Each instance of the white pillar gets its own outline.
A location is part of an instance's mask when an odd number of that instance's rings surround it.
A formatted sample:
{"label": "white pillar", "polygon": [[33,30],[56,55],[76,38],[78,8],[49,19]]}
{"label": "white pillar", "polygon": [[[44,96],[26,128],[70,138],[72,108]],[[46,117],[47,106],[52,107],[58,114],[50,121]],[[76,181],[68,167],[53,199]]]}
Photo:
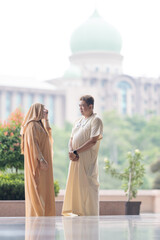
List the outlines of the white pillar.
{"label": "white pillar", "polygon": [[4,91],[2,91],[0,97],[0,120],[3,121],[6,119],[6,92]]}
{"label": "white pillar", "polygon": [[12,94],[11,107],[11,112],[16,111],[14,110],[18,107],[17,104],[17,92],[12,91],[14,92]]}
{"label": "white pillar", "polygon": [[64,125],[65,115],[65,102],[63,97],[61,96],[55,96],[55,114],[54,118],[55,120],[55,125],[59,126],[57,127],[62,127]]}
{"label": "white pillar", "polygon": [[48,95],[44,95],[44,104],[47,109],[49,108],[49,96]]}
{"label": "white pillar", "polygon": [[39,94],[34,94],[33,97],[33,103],[38,103],[39,101]]}
{"label": "white pillar", "polygon": [[45,108],[47,108],[49,112],[49,116],[48,116],[50,121],[50,125],[51,124],[55,123],[55,99],[54,95],[46,95],[44,96],[44,100],[43,104],[45,105]]}
{"label": "white pillar", "polygon": [[29,109],[28,104],[28,94],[26,93],[24,93],[23,98],[23,105],[22,109],[25,114],[26,114]]}

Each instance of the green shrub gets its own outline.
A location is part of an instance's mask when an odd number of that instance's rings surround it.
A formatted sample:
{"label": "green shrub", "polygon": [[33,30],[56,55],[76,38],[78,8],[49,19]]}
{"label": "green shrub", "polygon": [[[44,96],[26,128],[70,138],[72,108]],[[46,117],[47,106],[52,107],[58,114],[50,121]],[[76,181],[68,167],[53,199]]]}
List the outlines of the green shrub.
{"label": "green shrub", "polygon": [[[0,175],[0,200],[23,200],[25,199],[24,190],[24,175],[22,174],[4,174]],[[60,189],[58,181],[55,181],[54,184],[55,196],[57,196],[59,192],[59,188]]]}
{"label": "green shrub", "polygon": [[111,162],[107,159],[105,159],[105,169],[106,173],[110,173],[112,176],[122,180],[123,183],[121,187],[123,188],[127,196],[127,201],[129,201],[133,198],[136,198],[137,192],[139,187],[143,184],[143,180],[145,172],[144,164],[142,163],[143,159],[143,155],[141,153],[139,149],[137,149],[131,152],[128,152],[127,157],[128,162],[128,166],[125,168],[124,168],[123,172],[118,172],[116,168],[113,167]]}
{"label": "green shrub", "polygon": [[2,174],[4,175],[0,175],[0,200],[24,200],[24,175],[22,174]]}
{"label": "green shrub", "polygon": [[21,139],[20,132],[21,126],[23,119],[23,115],[20,109],[16,109],[8,118],[6,122],[0,124],[0,169],[1,171],[5,171],[7,169],[11,169],[18,173],[18,170],[24,169],[24,157],[21,153],[20,145],[21,143]]}
{"label": "green shrub", "polygon": [[58,195],[60,188],[59,184],[57,180],[55,180],[54,183],[54,188],[55,196],[59,196]]}
{"label": "green shrub", "polygon": [[160,174],[159,174],[155,177],[153,185],[153,189],[160,189]]}
{"label": "green shrub", "polygon": [[152,188],[155,189],[160,189],[160,159],[158,158],[156,162],[152,163],[151,168],[151,172],[156,174],[156,176],[154,180]]}

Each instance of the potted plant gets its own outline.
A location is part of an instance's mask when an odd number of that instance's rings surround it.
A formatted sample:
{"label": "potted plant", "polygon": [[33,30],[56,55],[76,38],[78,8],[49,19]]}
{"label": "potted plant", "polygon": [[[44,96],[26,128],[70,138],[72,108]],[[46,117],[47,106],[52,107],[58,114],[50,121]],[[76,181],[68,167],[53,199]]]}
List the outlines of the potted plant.
{"label": "potted plant", "polygon": [[110,161],[106,158],[104,159],[105,163],[105,169],[106,173],[110,173],[112,176],[122,180],[122,186],[121,186],[124,190],[127,196],[127,200],[125,208],[125,214],[128,215],[138,215],[140,211],[140,206],[141,202],[130,201],[134,198],[136,198],[137,193],[138,189],[143,183],[143,178],[145,173],[144,164],[142,163],[143,157],[139,149],[137,149],[131,152],[128,152],[127,157],[128,163],[128,167],[127,167],[122,171],[124,172],[118,172],[117,170]]}

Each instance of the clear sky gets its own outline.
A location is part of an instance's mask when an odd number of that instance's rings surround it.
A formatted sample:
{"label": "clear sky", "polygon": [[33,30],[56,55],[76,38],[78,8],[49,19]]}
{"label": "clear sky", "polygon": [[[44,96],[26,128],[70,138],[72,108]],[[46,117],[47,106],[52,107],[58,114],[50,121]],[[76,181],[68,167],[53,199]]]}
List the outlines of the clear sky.
{"label": "clear sky", "polygon": [[123,45],[121,53],[124,57],[123,67],[124,73],[134,76],[150,76],[156,77],[160,76],[160,0],[82,0],[0,0],[0,81],[4,76],[15,77],[25,77],[36,80],[45,80],[61,76],[70,64],[68,58],[71,53],[70,48],[70,38],[73,31],[82,23],[88,19],[96,7],[100,15],[109,23],[116,27],[122,35]]}

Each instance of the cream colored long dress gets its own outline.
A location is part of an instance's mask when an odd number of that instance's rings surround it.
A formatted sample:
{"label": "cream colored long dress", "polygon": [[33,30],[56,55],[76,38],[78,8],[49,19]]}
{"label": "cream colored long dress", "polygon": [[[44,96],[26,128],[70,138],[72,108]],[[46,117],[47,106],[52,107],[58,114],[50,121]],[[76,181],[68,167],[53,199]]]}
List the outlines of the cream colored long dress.
{"label": "cream colored long dress", "polygon": [[74,214],[82,216],[93,215],[99,215],[99,203],[98,192],[99,188],[98,175],[98,168],[97,159],[100,142],[100,138],[102,140],[103,126],[101,119],[94,114],[86,120],[83,116],[76,122],[71,134],[72,140],[72,146],[74,150],[81,146],[85,143],[92,137],[99,136],[99,139],[95,145],[89,149],[79,154],[79,160],[74,162],[75,161],[70,161],[69,172],[66,189],[65,197],[62,211],[62,215],[69,215]]}

